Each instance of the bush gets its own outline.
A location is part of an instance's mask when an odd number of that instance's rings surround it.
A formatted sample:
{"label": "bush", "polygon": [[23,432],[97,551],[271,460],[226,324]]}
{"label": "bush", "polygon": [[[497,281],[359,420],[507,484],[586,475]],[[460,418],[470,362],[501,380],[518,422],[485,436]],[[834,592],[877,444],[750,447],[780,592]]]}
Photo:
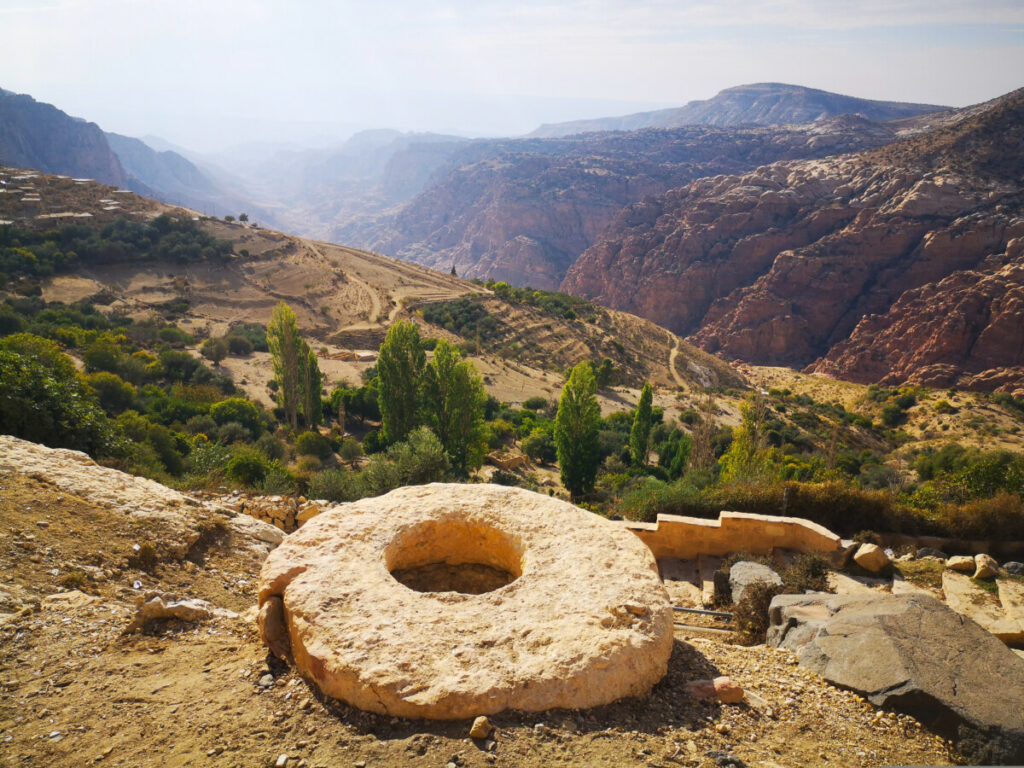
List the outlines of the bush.
{"label": "bush", "polygon": [[216,438],[218,442],[224,445],[230,445],[236,443],[244,443],[248,442],[251,436],[249,431],[241,424],[237,422],[227,422],[216,429]]}
{"label": "bush", "polygon": [[770,603],[775,596],[783,592],[784,588],[777,585],[760,582],[750,585],[744,592],[743,599],[734,607],[733,611],[738,643],[742,645],[756,645],[764,642],[770,621],[769,612]]}
{"label": "bush", "polygon": [[225,424],[229,422],[235,422],[244,426],[252,436],[259,435],[262,428],[261,415],[259,408],[253,403],[243,398],[233,397],[213,404],[210,408],[210,415],[217,424]]}
{"label": "bush", "polygon": [[548,402],[544,397],[534,396],[523,401],[522,406],[525,409],[536,411],[544,411],[548,406]]}
{"label": "bush", "polygon": [[297,492],[298,488],[298,484],[294,475],[274,460],[270,465],[263,480],[258,485],[258,489],[265,494],[293,494]]}
{"label": "bush", "polygon": [[251,354],[254,348],[252,342],[248,339],[242,336],[230,335],[225,338],[230,354],[237,356],[243,356]]}
{"label": "bush", "polygon": [[308,484],[307,494],[310,499],[322,499],[334,502],[354,501],[362,497],[359,475],[351,471],[338,469],[322,470],[311,477]]}
{"label": "bush", "polygon": [[275,461],[283,461],[287,453],[287,448],[284,442],[274,435],[269,433],[265,433],[256,441],[255,446],[268,460]]}
{"label": "bush", "polygon": [[317,432],[307,431],[299,435],[295,441],[295,452],[300,456],[314,456],[324,461],[334,453],[330,439]]}
{"label": "bush", "polygon": [[107,413],[113,415],[131,407],[136,395],[136,388],[113,373],[102,371],[86,376],[86,382],[96,394],[101,405]]}
{"label": "bush", "polygon": [[92,394],[73,372],[66,373],[71,361],[50,368],[43,359],[0,349],[0,424],[4,433],[50,446],[84,451],[94,456],[107,455],[116,447],[116,436],[111,424]]}
{"label": "bush", "polygon": [[204,434],[208,437],[215,436],[217,425],[213,418],[206,414],[201,414],[190,417],[185,423],[185,430],[192,435]]}
{"label": "bush", "polygon": [[533,429],[527,437],[522,440],[521,447],[524,454],[541,464],[553,463],[557,458],[554,440],[550,429],[539,427]]}
{"label": "bush", "polygon": [[448,459],[439,440],[428,428],[421,427],[412,431],[406,441],[393,445],[383,454],[376,455],[361,475],[366,495],[380,495],[401,486],[443,481],[448,478],[449,464]]}
{"label": "bush", "polygon": [[800,553],[790,565],[782,570],[780,575],[788,591],[799,594],[809,591],[824,592],[829,591],[827,575],[830,569],[830,564],[823,556],[811,553]]}
{"label": "bush", "polygon": [[225,467],[225,473],[228,478],[247,486],[255,486],[264,479],[271,466],[262,453],[252,448],[246,447],[236,451]]}

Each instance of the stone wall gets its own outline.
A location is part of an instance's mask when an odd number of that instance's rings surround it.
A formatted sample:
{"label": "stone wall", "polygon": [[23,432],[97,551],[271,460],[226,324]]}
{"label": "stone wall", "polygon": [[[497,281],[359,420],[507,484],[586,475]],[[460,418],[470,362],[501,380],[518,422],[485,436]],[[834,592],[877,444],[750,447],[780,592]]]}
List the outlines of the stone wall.
{"label": "stone wall", "polygon": [[671,558],[690,559],[702,555],[724,555],[736,552],[748,552],[752,554],[769,554],[772,549],[779,548],[827,554],[840,551],[841,538],[822,526],[802,518],[773,516],[723,511],[717,520],[660,514],[656,523],[626,522],[625,527],[635,533],[652,551],[656,558]]}

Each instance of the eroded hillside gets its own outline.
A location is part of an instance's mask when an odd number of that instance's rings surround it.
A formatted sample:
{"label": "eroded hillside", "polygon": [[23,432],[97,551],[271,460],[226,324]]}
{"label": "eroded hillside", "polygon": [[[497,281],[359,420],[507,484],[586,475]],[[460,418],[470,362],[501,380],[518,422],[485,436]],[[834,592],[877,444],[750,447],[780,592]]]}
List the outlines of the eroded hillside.
{"label": "eroded hillside", "polygon": [[1024,143],[1024,95],[1015,91],[974,116],[881,149],[821,160],[772,164],[743,175],[707,178],[624,210],[601,242],[589,249],[570,270],[562,289],[648,318],[685,335],[710,352],[752,362],[804,366],[858,381],[1015,389],[1024,386],[1024,350],[1014,340],[1024,335],[1020,277],[1021,199],[1021,147]]}

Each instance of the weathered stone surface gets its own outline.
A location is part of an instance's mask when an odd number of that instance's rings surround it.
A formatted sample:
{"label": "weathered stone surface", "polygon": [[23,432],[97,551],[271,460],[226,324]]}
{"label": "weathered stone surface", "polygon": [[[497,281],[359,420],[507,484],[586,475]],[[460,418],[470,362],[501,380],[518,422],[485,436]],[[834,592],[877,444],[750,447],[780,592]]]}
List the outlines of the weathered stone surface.
{"label": "weathered stone surface", "polygon": [[243,539],[264,550],[273,545],[277,534],[270,532],[271,526],[246,515],[235,515],[227,510],[197,500],[154,481],[98,465],[85,453],[64,449],[55,449],[6,435],[0,435],[0,470],[13,471],[37,478],[101,506],[123,512],[130,519],[147,521],[149,529],[158,534],[161,550],[177,557],[182,557],[210,525],[224,523]]}
{"label": "weathered stone surface", "polygon": [[1017,580],[1001,578],[997,580],[998,597],[1006,616],[1024,630],[1024,582]]}
{"label": "weathered stone surface", "polygon": [[978,579],[986,579],[995,577],[999,571],[999,566],[997,561],[988,554],[981,553],[976,555],[974,559],[976,568],[974,573],[973,578]]}
{"label": "weathered stone surface", "polygon": [[1024,575],[1024,563],[1013,561],[1003,564],[1003,569],[1008,573],[1016,575]]}
{"label": "weathered stone surface", "polygon": [[725,703],[738,703],[743,701],[745,694],[743,688],[727,676],[720,676],[713,679],[702,679],[689,682],[686,686],[686,690],[689,695],[698,699],[706,699],[713,698]]}
{"label": "weathered stone surface", "polygon": [[124,630],[125,634],[140,630],[149,622],[162,619],[175,619],[187,622],[199,622],[218,616],[225,618],[237,618],[238,614],[212,605],[207,601],[195,598],[179,599],[174,595],[166,593],[148,596],[144,601],[141,597],[134,616],[128,627]]}
{"label": "weathered stone surface", "polygon": [[946,568],[959,572],[968,573],[972,573],[976,567],[974,558],[970,556],[958,555],[949,558],[946,563]]}
{"label": "weathered stone surface", "polygon": [[947,605],[954,610],[970,618],[982,627],[1004,642],[1009,643],[1024,642],[1024,627],[1005,611],[998,598],[976,584],[966,575],[947,570],[942,575],[942,586]]}
{"label": "weathered stone surface", "polygon": [[735,562],[730,568],[728,582],[733,603],[738,604],[743,598],[747,589],[757,582],[781,587],[783,583],[781,578],[777,573],[767,566],[759,563],[747,561]]}
{"label": "weathered stone surface", "polygon": [[470,737],[476,739],[486,739],[493,731],[493,727],[486,716],[480,716],[475,718],[470,731]]}
{"label": "weathered stone surface", "polygon": [[771,602],[768,643],[796,652],[800,664],[822,675],[828,682],[857,691],[875,704],[909,713],[928,726],[954,739],[959,750],[974,764],[1012,763],[1024,761],[1024,666],[1008,648],[974,622],[946,608],[938,600],[925,596],[841,596],[819,594],[811,595],[780,595]]}
{"label": "weathered stone surface", "polygon": [[860,566],[871,573],[878,573],[882,571],[891,563],[883,548],[871,543],[864,543],[858,549],[852,559]]}
{"label": "weathered stone surface", "polygon": [[926,557],[930,557],[942,560],[945,560],[947,557],[946,553],[934,547],[922,547],[916,550],[915,556],[918,560]]}
{"label": "weathered stone surface", "polygon": [[[398,489],[384,496],[329,508],[288,537],[268,558],[260,575],[260,606],[277,595],[282,598],[295,665],[327,694],[366,710],[406,717],[457,719],[515,708],[528,711],[596,706],[626,696],[643,694],[664,675],[673,642],[671,608],[651,552],[629,531],[566,503],[520,489],[495,486],[436,484]],[[450,566],[482,565],[509,573],[509,583],[481,594],[413,590],[390,575],[440,563]]]}

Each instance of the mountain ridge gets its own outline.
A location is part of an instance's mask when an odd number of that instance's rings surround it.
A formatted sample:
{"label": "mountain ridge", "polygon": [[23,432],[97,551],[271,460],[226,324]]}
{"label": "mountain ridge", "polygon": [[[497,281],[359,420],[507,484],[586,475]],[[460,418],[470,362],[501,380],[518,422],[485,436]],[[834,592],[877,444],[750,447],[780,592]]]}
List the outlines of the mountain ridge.
{"label": "mountain ridge", "polygon": [[865,99],[802,86],[780,83],[753,83],[725,89],[709,99],[692,101],[680,107],[610,117],[586,119],[542,125],[528,135],[532,137],[554,137],[598,131],[625,131],[646,128],[669,128],[692,124],[731,126],[750,124],[763,125],[781,125],[807,123],[847,114],[856,114],[873,121],[879,122],[950,110],[945,106]]}

